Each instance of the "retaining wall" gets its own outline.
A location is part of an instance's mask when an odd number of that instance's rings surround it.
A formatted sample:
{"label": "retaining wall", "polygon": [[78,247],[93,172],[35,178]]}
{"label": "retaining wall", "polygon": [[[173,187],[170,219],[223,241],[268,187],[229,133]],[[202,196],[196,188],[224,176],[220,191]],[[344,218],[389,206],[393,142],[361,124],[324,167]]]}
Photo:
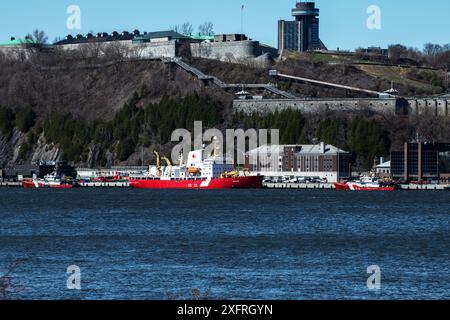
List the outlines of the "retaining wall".
{"label": "retaining wall", "polygon": [[438,116],[450,116],[450,99],[418,99],[414,98],[408,99],[382,99],[367,99],[276,99],[250,100],[234,100],[234,110],[237,112],[243,112],[249,114],[256,113],[272,113],[278,110],[293,109],[302,111],[304,113],[314,113],[327,110],[344,112],[367,111],[373,112],[379,114],[415,115],[428,114]]}
{"label": "retaining wall", "polygon": [[190,43],[192,56],[197,57],[232,62],[242,59],[254,58],[266,53],[270,53],[270,48],[264,49],[258,41],[253,41],[248,40],[248,41],[217,42]]}

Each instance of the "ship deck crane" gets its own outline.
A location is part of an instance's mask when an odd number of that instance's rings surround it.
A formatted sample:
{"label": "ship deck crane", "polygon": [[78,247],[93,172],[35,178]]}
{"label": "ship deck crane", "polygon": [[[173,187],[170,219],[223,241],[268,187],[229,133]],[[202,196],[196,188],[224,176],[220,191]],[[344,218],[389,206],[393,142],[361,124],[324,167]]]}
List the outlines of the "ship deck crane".
{"label": "ship deck crane", "polygon": [[156,157],[156,162],[157,176],[160,177],[162,176],[161,163],[161,159],[159,153],[156,151],[154,151],[154,153]]}

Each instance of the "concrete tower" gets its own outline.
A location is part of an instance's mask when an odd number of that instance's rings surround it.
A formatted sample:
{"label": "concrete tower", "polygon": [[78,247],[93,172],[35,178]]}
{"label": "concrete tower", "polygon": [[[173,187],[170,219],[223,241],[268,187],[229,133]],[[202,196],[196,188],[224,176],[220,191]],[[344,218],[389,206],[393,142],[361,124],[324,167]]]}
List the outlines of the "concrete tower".
{"label": "concrete tower", "polygon": [[295,18],[295,21],[288,21],[280,20],[278,23],[278,46],[280,52],[284,49],[301,52],[311,50],[326,50],[326,48],[321,41],[319,35],[319,9],[315,7],[315,2],[311,1],[302,1],[297,2],[296,7],[292,10],[292,14]]}

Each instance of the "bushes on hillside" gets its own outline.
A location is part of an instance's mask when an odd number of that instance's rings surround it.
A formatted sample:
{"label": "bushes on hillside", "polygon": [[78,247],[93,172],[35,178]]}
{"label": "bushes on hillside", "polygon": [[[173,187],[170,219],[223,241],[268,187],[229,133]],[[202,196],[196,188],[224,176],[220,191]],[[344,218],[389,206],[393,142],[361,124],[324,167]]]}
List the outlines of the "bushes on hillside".
{"label": "bushes on hillside", "polygon": [[35,125],[35,121],[36,115],[30,106],[27,107],[17,112],[15,120],[15,124],[16,126],[21,132],[26,133]]}
{"label": "bushes on hillside", "polygon": [[377,124],[375,120],[367,120],[361,117],[355,117],[351,122],[351,128],[348,134],[347,142],[349,150],[358,156],[360,163],[364,169],[371,169],[375,159],[381,156],[388,154],[389,150],[389,144],[387,135],[381,127],[381,126]]}
{"label": "bushes on hillside", "polygon": [[234,116],[234,124],[237,126],[241,125],[247,128],[255,128],[280,129],[280,144],[304,144],[315,143],[322,141],[336,146],[351,152],[357,156],[357,162],[358,166],[364,169],[371,169],[374,159],[378,157],[388,155],[390,146],[387,134],[383,129],[381,125],[374,120],[368,120],[362,117],[357,117],[351,118],[326,116],[315,121],[311,118],[307,121],[299,111],[291,110],[285,110],[280,112],[276,112],[272,114],[264,115],[257,114],[247,115],[241,113]]}
{"label": "bushes on hillside", "polygon": [[0,107],[0,131],[1,133],[9,138],[11,135],[13,131],[15,124],[15,114],[11,109],[7,108]]}
{"label": "bushes on hillside", "polygon": [[68,114],[64,115],[53,112],[44,120],[44,129],[45,135],[48,141],[60,145],[64,152],[65,159],[71,161],[77,162],[85,160],[87,155],[89,145],[91,141],[91,135],[92,129],[89,125],[77,120],[73,119],[72,115]]}
{"label": "bushes on hillside", "polygon": [[[45,135],[48,141],[60,145],[67,160],[77,162],[85,160],[89,150],[89,145],[96,144],[104,151],[111,148],[114,142],[119,142],[115,151],[119,161],[125,161],[131,156],[138,145],[150,146],[152,143],[162,145],[170,142],[171,135],[174,130],[180,128],[192,129],[195,121],[203,121],[204,127],[215,127],[223,121],[218,109],[214,103],[208,98],[199,96],[195,94],[180,100],[173,100],[165,98],[157,104],[151,104],[144,108],[139,108],[135,105],[140,100],[137,94],[117,113],[111,122],[96,122],[90,125],[75,119],[69,114],[65,116],[54,112],[48,115],[44,122]],[[104,155],[100,154],[100,158],[104,163]]]}
{"label": "bushes on hillside", "polygon": [[131,138],[125,138],[124,140],[120,140],[120,141],[117,148],[117,157],[119,161],[124,161],[128,159],[132,154],[134,152],[135,146]]}

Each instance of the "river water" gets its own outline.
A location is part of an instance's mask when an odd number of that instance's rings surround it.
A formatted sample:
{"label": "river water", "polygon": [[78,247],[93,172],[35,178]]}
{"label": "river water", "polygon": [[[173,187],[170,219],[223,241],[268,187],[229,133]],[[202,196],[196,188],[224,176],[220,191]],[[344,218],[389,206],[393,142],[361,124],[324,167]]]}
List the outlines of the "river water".
{"label": "river water", "polygon": [[[191,299],[193,289],[212,299],[450,299],[450,192],[426,192],[358,193],[329,190],[214,190],[208,191],[168,190],[96,189],[50,190],[0,189],[0,276],[14,264],[11,298],[28,299]],[[369,290],[367,286],[367,267],[377,265],[381,272],[380,289]],[[80,279],[81,290],[68,290],[68,266],[78,266],[81,272]]]}

